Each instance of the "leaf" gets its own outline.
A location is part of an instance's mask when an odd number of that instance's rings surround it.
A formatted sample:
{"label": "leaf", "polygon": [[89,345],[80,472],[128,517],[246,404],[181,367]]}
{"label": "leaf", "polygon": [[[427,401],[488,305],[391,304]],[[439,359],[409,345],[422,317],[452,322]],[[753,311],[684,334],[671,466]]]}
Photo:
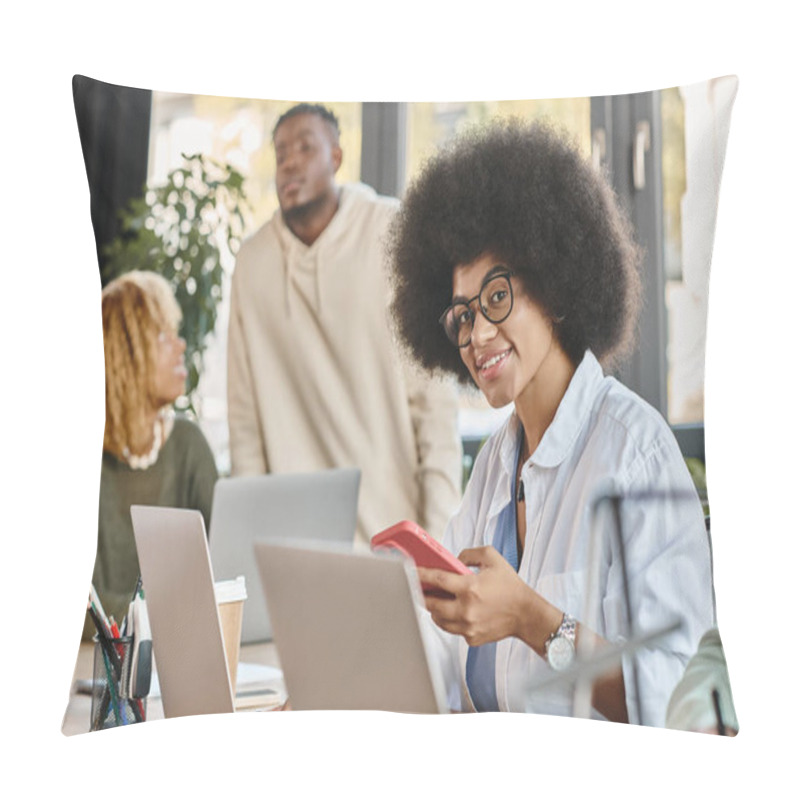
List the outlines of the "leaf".
{"label": "leaf", "polygon": [[180,406],[196,410],[195,394],[203,369],[203,355],[209,338],[215,331],[224,274],[222,267],[223,256],[219,243],[233,256],[238,252],[245,227],[244,210],[250,207],[244,192],[244,175],[229,165],[220,163],[209,157],[196,153],[182,155],[183,165],[171,171],[164,185],[143,187],[141,196],[133,199],[119,214],[121,234],[104,249],[105,263],[101,271],[101,282],[105,285],[114,278],[132,269],[151,270],[163,275],[172,285],[183,316],[181,334],[187,341],[186,356],[188,373],[186,397],[181,399]]}

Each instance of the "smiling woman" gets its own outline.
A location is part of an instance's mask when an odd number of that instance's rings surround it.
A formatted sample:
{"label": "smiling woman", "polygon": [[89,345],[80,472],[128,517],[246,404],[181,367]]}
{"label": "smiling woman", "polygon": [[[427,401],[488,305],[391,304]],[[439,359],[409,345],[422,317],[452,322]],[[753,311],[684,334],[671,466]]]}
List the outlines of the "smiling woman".
{"label": "smiling woman", "polygon": [[460,355],[472,378],[493,408],[500,408],[521,398],[526,389],[550,387],[550,393],[562,395],[575,369],[554,334],[552,322],[537,303],[524,290],[520,279],[509,272],[508,268],[497,264],[498,259],[492,255],[484,255],[467,265],[459,265],[453,272],[454,299],[478,284],[481,288],[478,298],[481,315],[470,314],[472,320],[468,334],[462,329],[459,338]]}
{"label": "smiling woman", "polygon": [[[102,300],[106,385],[106,416],[101,474],[97,555],[92,580],[105,610],[119,620],[123,619],[140,573],[130,514],[131,504],[160,505],[201,510],[208,526],[217,471],[211,451],[200,429],[188,419],[174,414],[171,405],[184,391],[187,372],[184,362],[185,342],[177,334],[180,310],[167,281],[156,273],[131,271],[109,283],[103,291]],[[87,617],[83,636],[88,639],[94,631]]]}
{"label": "smiling woman", "polygon": [[[446,594],[425,600],[441,644],[439,656],[450,683],[451,705],[462,710],[521,710],[564,715],[574,712],[569,683],[552,683],[552,672],[571,667],[578,649],[594,651],[643,635],[658,636],[653,647],[619,658],[592,684],[591,703],[596,717],[664,726],[668,699],[702,634],[714,623],[710,565],[702,508],[674,437],[660,414],[602,369],[620,361],[632,343],[640,299],[639,252],[607,182],[564,137],[547,126],[506,119],[471,130],[430,160],[408,191],[393,232],[392,253],[396,293],[393,309],[401,337],[420,365],[475,384],[495,409],[513,403],[514,412],[479,452],[460,509],[450,521],[443,544],[476,571],[466,576],[420,568],[420,580]],[[613,519],[596,517],[598,503],[609,496],[621,503],[619,537]]]}

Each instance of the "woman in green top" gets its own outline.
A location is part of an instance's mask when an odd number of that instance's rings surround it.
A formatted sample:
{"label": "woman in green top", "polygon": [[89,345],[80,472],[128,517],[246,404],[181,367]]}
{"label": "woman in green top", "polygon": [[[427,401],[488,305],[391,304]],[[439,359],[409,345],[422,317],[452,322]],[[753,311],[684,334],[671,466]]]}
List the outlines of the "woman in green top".
{"label": "woman in green top", "polygon": [[[218,475],[213,455],[201,430],[192,421],[174,414],[172,404],[184,392],[187,373],[184,358],[186,343],[178,334],[181,311],[167,282],[154,272],[131,272],[125,274],[108,284],[102,293],[106,386],[106,416],[101,474],[97,555],[92,580],[106,612],[119,620],[125,615],[140,572],[130,516],[131,504],[157,505],[201,510],[208,529],[214,485]],[[90,623],[83,630],[87,637],[94,633]]]}

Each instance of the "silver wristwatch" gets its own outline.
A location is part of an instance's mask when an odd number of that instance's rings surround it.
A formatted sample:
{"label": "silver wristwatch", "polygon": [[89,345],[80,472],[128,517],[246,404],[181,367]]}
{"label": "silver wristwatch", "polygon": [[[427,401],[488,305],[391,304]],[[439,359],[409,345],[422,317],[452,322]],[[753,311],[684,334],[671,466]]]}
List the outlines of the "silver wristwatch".
{"label": "silver wristwatch", "polygon": [[573,663],[575,656],[575,643],[577,623],[576,619],[565,613],[558,628],[548,639],[545,644],[545,653],[548,663],[554,670],[561,671],[565,670]]}

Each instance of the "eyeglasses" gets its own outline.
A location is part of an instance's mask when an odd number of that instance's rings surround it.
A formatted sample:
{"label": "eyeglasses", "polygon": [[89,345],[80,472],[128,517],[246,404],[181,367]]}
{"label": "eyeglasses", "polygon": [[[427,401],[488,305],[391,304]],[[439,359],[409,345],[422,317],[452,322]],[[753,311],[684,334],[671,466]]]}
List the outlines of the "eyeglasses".
{"label": "eyeglasses", "polygon": [[472,305],[477,301],[480,311],[489,322],[496,324],[503,322],[509,315],[513,307],[513,293],[510,281],[511,272],[492,273],[484,280],[479,293],[469,300],[454,303],[445,310],[439,320],[451,342],[460,349],[470,345],[476,315]]}

